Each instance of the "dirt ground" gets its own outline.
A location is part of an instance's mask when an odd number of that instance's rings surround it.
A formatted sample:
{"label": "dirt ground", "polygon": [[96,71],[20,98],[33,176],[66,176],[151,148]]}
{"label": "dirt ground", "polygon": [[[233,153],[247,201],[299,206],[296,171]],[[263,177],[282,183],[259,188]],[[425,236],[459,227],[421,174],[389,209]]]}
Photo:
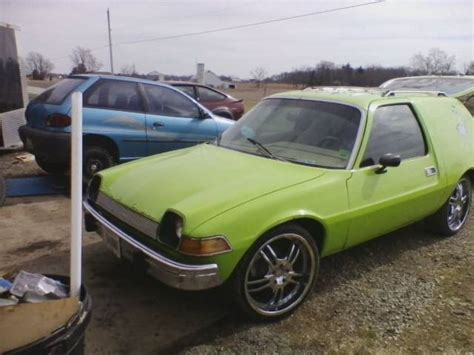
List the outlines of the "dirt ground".
{"label": "dirt ground", "polygon": [[[256,324],[243,319],[221,289],[202,292],[181,292],[167,287],[147,276],[136,272],[127,265],[117,260],[94,233],[86,233],[84,237],[84,280],[93,299],[93,317],[87,332],[87,354],[119,354],[194,353],[203,354],[232,353],[278,353],[319,352],[342,353],[472,353],[474,349],[474,215],[471,213],[470,222],[460,235],[450,238],[441,238],[424,232],[420,225],[412,226],[339,254],[323,259],[316,289],[305,304],[291,316],[279,322],[267,324]],[[13,269],[62,274],[69,274],[69,199],[65,196],[7,199],[6,205],[0,208],[0,273]],[[34,162],[16,163],[15,153],[0,155],[0,169],[5,176],[30,175],[40,172]]]}

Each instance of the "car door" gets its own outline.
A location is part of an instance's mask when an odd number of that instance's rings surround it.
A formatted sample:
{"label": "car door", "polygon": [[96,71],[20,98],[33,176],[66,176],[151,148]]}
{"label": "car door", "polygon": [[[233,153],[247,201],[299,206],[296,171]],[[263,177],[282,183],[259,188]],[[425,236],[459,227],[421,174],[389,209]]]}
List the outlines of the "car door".
{"label": "car door", "polygon": [[142,84],[142,88],[146,99],[146,128],[148,151],[149,155],[187,147],[203,142],[213,140],[217,135],[217,125],[213,118],[203,114],[199,106],[179,91],[164,86],[154,85]]}
{"label": "car door", "polygon": [[101,79],[85,92],[84,97],[84,133],[104,136],[113,140],[117,145],[121,161],[131,160],[146,156],[147,151],[146,144],[145,116],[142,99],[136,82],[107,79]]}
{"label": "car door", "polygon": [[[368,132],[370,132],[363,145],[364,149],[362,157],[355,163],[359,166],[354,169],[347,183],[350,210],[353,212],[346,246],[348,247],[389,232],[414,222],[434,212],[439,205],[440,195],[438,191],[440,187],[440,176],[434,154],[428,145],[426,137],[412,107],[406,103],[380,106],[370,111]],[[379,158],[388,153],[400,155],[402,159],[400,166],[386,168],[386,172],[377,174]]]}

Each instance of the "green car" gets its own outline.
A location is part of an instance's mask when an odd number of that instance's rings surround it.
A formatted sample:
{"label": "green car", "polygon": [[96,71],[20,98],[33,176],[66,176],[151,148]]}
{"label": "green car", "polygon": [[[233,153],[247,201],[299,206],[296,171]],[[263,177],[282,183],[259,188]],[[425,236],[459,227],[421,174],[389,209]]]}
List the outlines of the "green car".
{"label": "green car", "polygon": [[90,183],[85,209],[86,229],[97,231],[118,257],[140,263],[165,284],[184,290],[198,290],[227,285],[244,311],[255,318],[274,319],[287,315],[303,302],[315,284],[321,258],[424,219],[434,233],[449,236],[461,230],[468,219],[472,196],[471,189],[474,179],[474,119],[460,101],[434,92],[409,93],[376,89],[330,89],[326,88],[282,93],[266,98],[214,142],[150,157],[102,171]]}

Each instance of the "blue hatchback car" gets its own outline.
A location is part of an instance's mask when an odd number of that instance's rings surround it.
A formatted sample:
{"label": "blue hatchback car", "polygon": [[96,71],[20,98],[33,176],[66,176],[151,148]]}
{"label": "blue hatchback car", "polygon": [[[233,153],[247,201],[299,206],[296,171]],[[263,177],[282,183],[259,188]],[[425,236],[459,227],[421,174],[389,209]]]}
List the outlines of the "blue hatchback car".
{"label": "blue hatchback car", "polygon": [[26,125],[20,127],[20,136],[27,150],[34,154],[38,165],[45,171],[55,174],[65,173],[69,169],[70,161],[71,97],[73,91],[83,92],[84,176],[88,178],[98,171],[116,164],[159,153],[187,147],[214,139],[226,129],[232,125],[234,121],[213,115],[210,111],[180,91],[170,86],[151,81],[117,76],[97,75],[75,75],[70,76],[44,92],[29,104],[26,111]]}

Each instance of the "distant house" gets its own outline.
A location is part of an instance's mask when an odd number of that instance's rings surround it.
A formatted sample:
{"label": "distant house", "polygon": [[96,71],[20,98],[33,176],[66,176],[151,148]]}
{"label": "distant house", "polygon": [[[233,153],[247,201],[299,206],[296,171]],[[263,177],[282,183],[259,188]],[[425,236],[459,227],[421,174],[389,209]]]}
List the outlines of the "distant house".
{"label": "distant house", "polygon": [[164,74],[157,71],[152,71],[147,74],[146,75],[146,79],[158,81],[164,81],[165,77],[165,75]]}
{"label": "distant house", "polygon": [[[203,77],[202,84],[216,88],[234,88],[236,87],[235,83],[224,81],[216,74],[209,70],[205,70],[204,73]],[[199,82],[199,80],[197,80],[197,75],[193,75],[190,80],[193,81]]]}

